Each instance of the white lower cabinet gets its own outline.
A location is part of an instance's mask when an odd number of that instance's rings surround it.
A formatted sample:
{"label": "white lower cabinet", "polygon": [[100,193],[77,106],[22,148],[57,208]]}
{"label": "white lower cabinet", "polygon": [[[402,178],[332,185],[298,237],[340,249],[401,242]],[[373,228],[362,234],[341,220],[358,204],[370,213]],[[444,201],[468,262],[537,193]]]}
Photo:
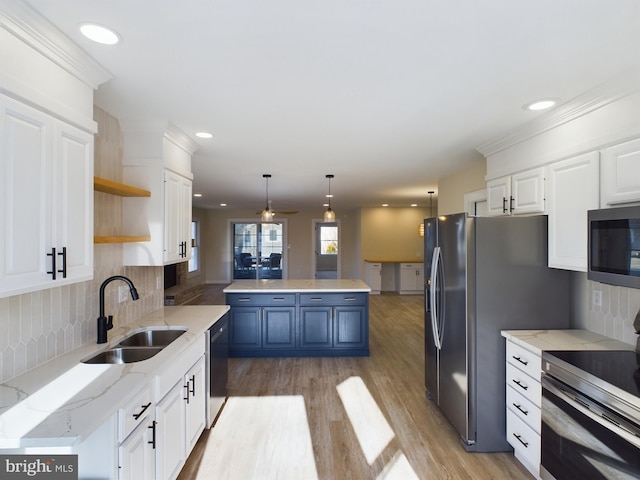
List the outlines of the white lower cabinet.
{"label": "white lower cabinet", "polygon": [[156,423],[154,417],[154,410],[150,388],[146,388],[125,406],[118,410],[118,464],[119,480],[155,480],[155,459],[156,437],[155,433]]}
{"label": "white lower cabinet", "polygon": [[156,411],[156,479],[161,480],[175,479],[178,475],[194,445],[203,431],[206,423],[205,356],[203,355],[157,404]]}
{"label": "white lower cabinet", "polygon": [[150,419],[138,427],[119,447],[119,480],[151,480],[155,479],[155,424],[155,420]]}
{"label": "white lower cabinet", "polygon": [[399,294],[422,294],[424,289],[424,267],[423,263],[402,263],[397,266],[396,273],[399,279],[399,282],[397,290]]}
{"label": "white lower cabinet", "polygon": [[514,455],[527,469],[535,478],[540,478],[540,467],[541,445],[540,435],[541,427],[541,397],[542,393],[540,380],[541,374],[541,356],[507,340],[506,347],[506,355],[507,359],[506,368],[506,391],[507,409],[506,413],[507,425],[507,440],[514,449]]}

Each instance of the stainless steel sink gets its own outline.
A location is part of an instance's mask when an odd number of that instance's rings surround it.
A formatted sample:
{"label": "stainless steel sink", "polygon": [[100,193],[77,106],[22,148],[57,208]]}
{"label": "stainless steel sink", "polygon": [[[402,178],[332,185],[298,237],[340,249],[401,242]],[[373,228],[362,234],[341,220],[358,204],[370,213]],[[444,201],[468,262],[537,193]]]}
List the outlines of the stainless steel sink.
{"label": "stainless steel sink", "polygon": [[102,352],[84,361],[83,363],[92,364],[122,364],[138,362],[148,359],[152,357],[161,351],[164,347],[138,347],[134,348],[113,348]]}
{"label": "stainless steel sink", "polygon": [[165,347],[185,333],[186,329],[148,329],[143,331],[135,333],[128,337],[118,343],[119,346],[128,347]]}

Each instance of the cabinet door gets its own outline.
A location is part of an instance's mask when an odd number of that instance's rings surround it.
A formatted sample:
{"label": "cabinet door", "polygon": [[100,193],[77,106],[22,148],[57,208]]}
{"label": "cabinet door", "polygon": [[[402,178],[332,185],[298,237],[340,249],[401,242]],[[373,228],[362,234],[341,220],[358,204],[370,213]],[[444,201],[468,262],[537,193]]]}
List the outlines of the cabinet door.
{"label": "cabinet door", "polygon": [[179,473],[185,461],[185,411],[186,403],[184,399],[185,395],[185,389],[182,381],[179,381],[156,406],[156,479],[161,480],[175,479]]}
{"label": "cabinet door", "polygon": [[263,307],[262,312],[262,346],[267,349],[274,348],[295,348],[296,344],[295,327],[295,307]]}
{"label": "cabinet door", "polygon": [[601,185],[602,189],[601,206],[604,207],[630,202],[636,202],[640,201],[640,138],[604,149],[603,153],[601,169]]}
{"label": "cabinet door", "polygon": [[257,349],[261,348],[262,342],[261,336],[260,311],[260,307],[233,307],[230,311],[230,350]]}
{"label": "cabinet door", "polygon": [[300,348],[305,349],[320,349],[332,347],[332,333],[333,329],[332,318],[332,307],[300,307]]}
{"label": "cabinet door", "polygon": [[155,461],[154,430],[156,427],[155,421],[151,419],[141,425],[119,446],[119,480],[151,480],[155,479]]}
{"label": "cabinet door", "polygon": [[334,339],[333,344],[334,348],[363,348],[368,346],[368,328],[366,318],[366,306],[356,306],[350,307],[342,306],[338,306],[334,308]]}
{"label": "cabinet door", "polygon": [[182,261],[188,261],[191,257],[191,232],[192,210],[192,181],[181,176],[180,191],[180,195],[181,199],[180,203],[179,228],[179,242],[184,243],[181,254]]}
{"label": "cabinet door", "polygon": [[206,393],[205,358],[203,355],[198,362],[192,367],[185,377],[186,392],[185,397],[186,406],[185,410],[186,456],[190,453],[204,430],[206,421]]}
{"label": "cabinet door", "polygon": [[492,216],[509,215],[509,200],[511,196],[511,177],[503,177],[487,182],[487,216]]}
{"label": "cabinet door", "polygon": [[165,171],[165,238],[164,253],[165,263],[179,262],[186,261],[190,258],[191,245],[190,238],[191,210],[192,200],[191,196],[192,188],[192,181],[170,171]]}
{"label": "cabinet door", "polygon": [[598,152],[591,152],[577,157],[554,163],[549,166],[548,211],[549,215],[548,238],[548,263],[549,267],[580,271],[587,271],[587,247],[588,241],[587,210],[598,208],[599,199],[598,188],[599,156]]}
{"label": "cabinet door", "polygon": [[371,289],[371,293],[380,293],[381,289],[381,276],[382,268],[381,263],[367,263],[367,283]]}
{"label": "cabinet door", "polygon": [[55,223],[54,227],[56,248],[59,253],[65,252],[62,257],[58,256],[58,265],[60,270],[64,269],[64,274],[60,272],[59,279],[67,283],[88,280],[93,277],[93,156],[93,137],[87,133],[61,122],[56,122],[55,140],[54,187]]}
{"label": "cabinet door", "polygon": [[165,262],[175,262],[181,260],[181,229],[180,218],[181,214],[180,210],[181,194],[181,177],[169,171],[165,171],[164,200],[164,227],[165,231],[164,254],[164,258]]}
{"label": "cabinet door", "polygon": [[53,276],[47,273],[52,270],[52,256],[48,256],[53,248],[52,227],[52,147],[53,121],[47,114],[0,95],[1,116],[0,123],[0,216],[0,297],[13,295],[51,286]]}
{"label": "cabinet door", "polygon": [[513,215],[522,214],[543,213],[545,210],[545,197],[544,193],[545,175],[545,168],[542,167],[515,174],[511,178],[511,197],[509,200],[509,210]]}

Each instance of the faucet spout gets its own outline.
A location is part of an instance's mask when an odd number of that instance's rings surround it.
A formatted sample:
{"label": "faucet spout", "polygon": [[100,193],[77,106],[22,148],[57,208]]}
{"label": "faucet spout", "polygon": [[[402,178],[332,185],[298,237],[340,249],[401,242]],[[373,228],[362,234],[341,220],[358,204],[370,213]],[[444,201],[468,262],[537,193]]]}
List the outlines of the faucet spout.
{"label": "faucet spout", "polygon": [[109,315],[107,318],[105,315],[104,298],[104,294],[106,286],[113,281],[120,280],[128,284],[131,296],[134,301],[139,299],[138,293],[132,281],[126,277],[118,275],[107,278],[101,285],[99,291],[99,316],[97,320],[97,343],[99,344],[107,342],[107,331],[113,328],[113,316]]}

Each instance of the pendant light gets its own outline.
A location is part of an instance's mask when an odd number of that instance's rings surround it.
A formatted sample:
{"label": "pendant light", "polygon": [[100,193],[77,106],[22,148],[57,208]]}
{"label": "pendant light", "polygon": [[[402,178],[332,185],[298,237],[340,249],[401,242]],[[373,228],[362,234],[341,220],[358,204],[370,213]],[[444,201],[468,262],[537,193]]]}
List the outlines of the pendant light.
{"label": "pendant light", "polygon": [[271,178],[271,174],[263,174],[263,178],[265,178],[266,182],[266,204],[264,209],[261,214],[261,220],[265,223],[269,223],[273,221],[274,213],[271,208],[271,204],[269,200],[268,187],[269,178]]}
{"label": "pendant light", "polygon": [[326,196],[328,199],[327,209],[324,213],[324,222],[335,222],[336,218],[335,212],[331,208],[331,200],[332,196],[330,186],[332,178],[335,176],[331,174],[327,174],[326,177],[329,183],[329,188],[328,193]]}

